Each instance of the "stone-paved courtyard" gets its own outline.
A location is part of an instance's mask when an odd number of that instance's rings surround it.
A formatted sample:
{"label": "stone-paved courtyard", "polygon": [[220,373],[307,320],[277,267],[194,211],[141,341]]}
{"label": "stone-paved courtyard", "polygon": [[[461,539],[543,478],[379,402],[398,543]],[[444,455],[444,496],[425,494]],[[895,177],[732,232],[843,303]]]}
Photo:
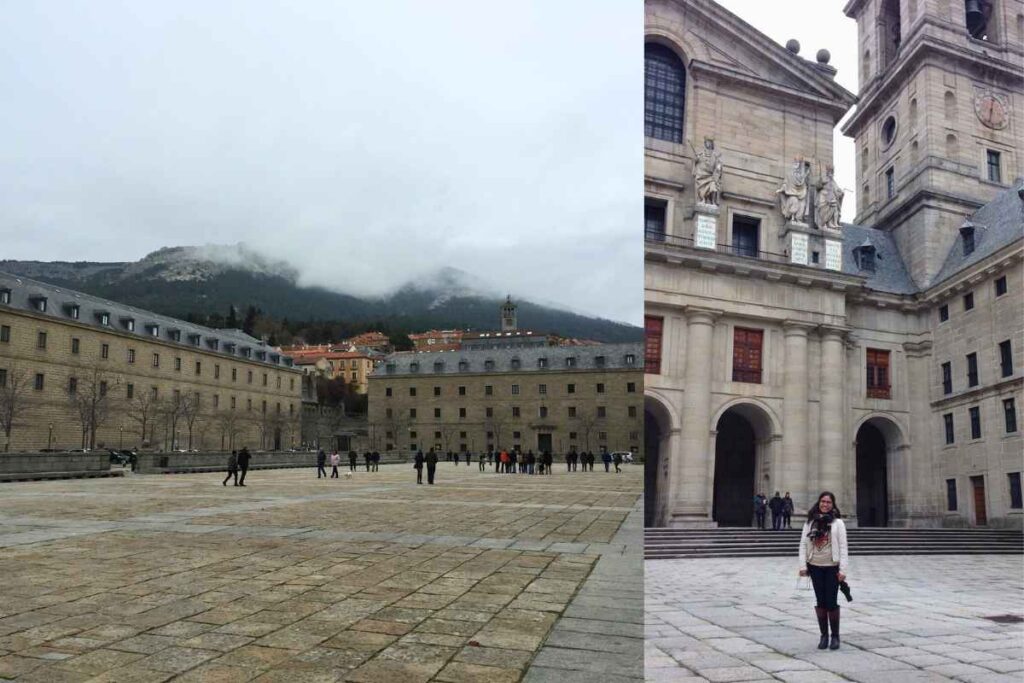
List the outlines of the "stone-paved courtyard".
{"label": "stone-paved courtyard", "polygon": [[868,556],[851,558],[850,580],[854,601],[848,604],[840,594],[842,648],[838,651],[817,651],[818,629],[813,611],[814,591],[798,588],[796,552],[792,558],[704,558],[646,562],[646,680],[651,681],[786,681],[797,683],[844,681],[883,683],[962,681],[973,683],[1018,683],[1024,679],[1024,624],[999,624],[983,617],[1006,615],[1024,616],[1024,565],[1020,556]]}
{"label": "stone-paved courtyard", "polygon": [[641,520],[642,468],[628,465],[622,474],[557,472],[552,476],[501,475],[441,462],[437,486],[416,486],[410,465],[382,466],[380,473],[357,472],[351,479],[317,480],[313,469],[251,471],[245,488],[221,487],[222,474],[159,475],[0,484],[0,680],[141,682],[158,681],[488,681],[639,681],[642,675],[643,592]]}

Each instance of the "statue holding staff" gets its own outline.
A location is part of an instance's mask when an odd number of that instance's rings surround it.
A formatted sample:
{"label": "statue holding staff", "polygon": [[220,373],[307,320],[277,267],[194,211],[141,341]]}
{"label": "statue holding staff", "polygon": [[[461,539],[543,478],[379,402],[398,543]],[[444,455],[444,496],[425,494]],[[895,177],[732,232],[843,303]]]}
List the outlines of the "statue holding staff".
{"label": "statue holding staff", "polygon": [[694,153],[693,170],[696,200],[698,204],[717,206],[722,185],[722,176],[723,168],[720,152],[715,149],[713,138],[705,138],[703,149],[699,152],[689,143]]}
{"label": "statue holding staff", "polygon": [[834,169],[833,165],[826,165],[824,175],[817,184],[817,191],[815,213],[817,228],[841,229],[841,211],[844,192],[834,178]]}
{"label": "statue holding staff", "polygon": [[808,178],[810,174],[810,165],[801,158],[795,158],[791,169],[780,188],[776,192],[779,196],[782,215],[787,221],[805,223],[808,210]]}

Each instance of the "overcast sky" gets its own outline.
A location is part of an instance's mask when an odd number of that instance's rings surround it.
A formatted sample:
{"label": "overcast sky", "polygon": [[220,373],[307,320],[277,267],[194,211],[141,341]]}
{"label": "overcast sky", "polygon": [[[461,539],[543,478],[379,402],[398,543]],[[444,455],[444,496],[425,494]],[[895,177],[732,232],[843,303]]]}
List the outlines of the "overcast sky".
{"label": "overcast sky", "polygon": [[[858,89],[857,68],[857,26],[854,20],[846,17],[842,10],[849,0],[717,0],[720,4],[758,29],[783,46],[792,37],[801,44],[800,56],[813,61],[819,49],[826,48],[831,54],[830,65],[838,69],[836,81],[855,95]],[[842,135],[837,127],[834,133],[834,154],[837,180],[848,194],[844,197],[842,217],[844,221],[852,221],[856,212],[855,169],[855,152],[853,140]]]}
{"label": "overcast sky", "polygon": [[455,266],[504,291],[635,324],[642,320],[642,240],[638,237],[642,203],[642,1],[587,0],[492,3],[477,0],[344,2],[328,1],[0,1],[4,19],[0,29],[0,123],[5,141],[0,156],[0,258],[49,260],[134,260],[161,246],[242,242],[297,264],[306,282],[366,293],[377,293],[444,265]]}

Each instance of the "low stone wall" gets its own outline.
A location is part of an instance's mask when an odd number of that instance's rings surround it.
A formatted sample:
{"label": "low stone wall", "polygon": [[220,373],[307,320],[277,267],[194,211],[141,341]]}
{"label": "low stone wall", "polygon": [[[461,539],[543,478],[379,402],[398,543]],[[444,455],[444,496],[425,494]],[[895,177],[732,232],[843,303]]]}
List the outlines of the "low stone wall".
{"label": "low stone wall", "polygon": [[[222,452],[207,452],[205,453],[141,453],[137,455],[136,474],[148,474],[200,472],[226,471],[229,454]],[[268,452],[266,453],[251,453],[249,470],[262,469],[316,467],[316,453]],[[393,454],[381,454],[381,464],[412,462],[412,456]],[[343,453],[339,467],[348,468],[348,453]],[[357,462],[359,469],[365,469],[365,462],[360,452]],[[331,467],[328,460],[327,467]]]}
{"label": "low stone wall", "polygon": [[0,482],[46,479],[120,476],[124,473],[120,466],[111,467],[108,451],[98,451],[89,453],[0,453]]}

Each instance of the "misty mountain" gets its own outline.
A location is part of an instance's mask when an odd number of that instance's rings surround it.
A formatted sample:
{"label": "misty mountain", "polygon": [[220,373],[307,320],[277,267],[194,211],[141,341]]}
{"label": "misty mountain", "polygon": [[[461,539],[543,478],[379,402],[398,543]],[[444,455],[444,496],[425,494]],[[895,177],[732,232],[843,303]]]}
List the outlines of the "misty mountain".
{"label": "misty mountain", "polygon": [[[287,263],[271,261],[239,244],[231,246],[175,247],[161,249],[136,262],[82,262],[0,261],[0,270],[184,319],[189,314],[225,314],[231,305],[242,311],[251,304],[274,318],[291,320],[365,322],[383,321],[411,331],[434,328],[495,329],[499,324],[499,308],[505,296],[455,268],[443,268],[382,297],[362,297],[313,286],[300,285],[297,271]],[[637,341],[643,337],[641,328],[575,313],[517,298],[520,328],[606,342]]]}

